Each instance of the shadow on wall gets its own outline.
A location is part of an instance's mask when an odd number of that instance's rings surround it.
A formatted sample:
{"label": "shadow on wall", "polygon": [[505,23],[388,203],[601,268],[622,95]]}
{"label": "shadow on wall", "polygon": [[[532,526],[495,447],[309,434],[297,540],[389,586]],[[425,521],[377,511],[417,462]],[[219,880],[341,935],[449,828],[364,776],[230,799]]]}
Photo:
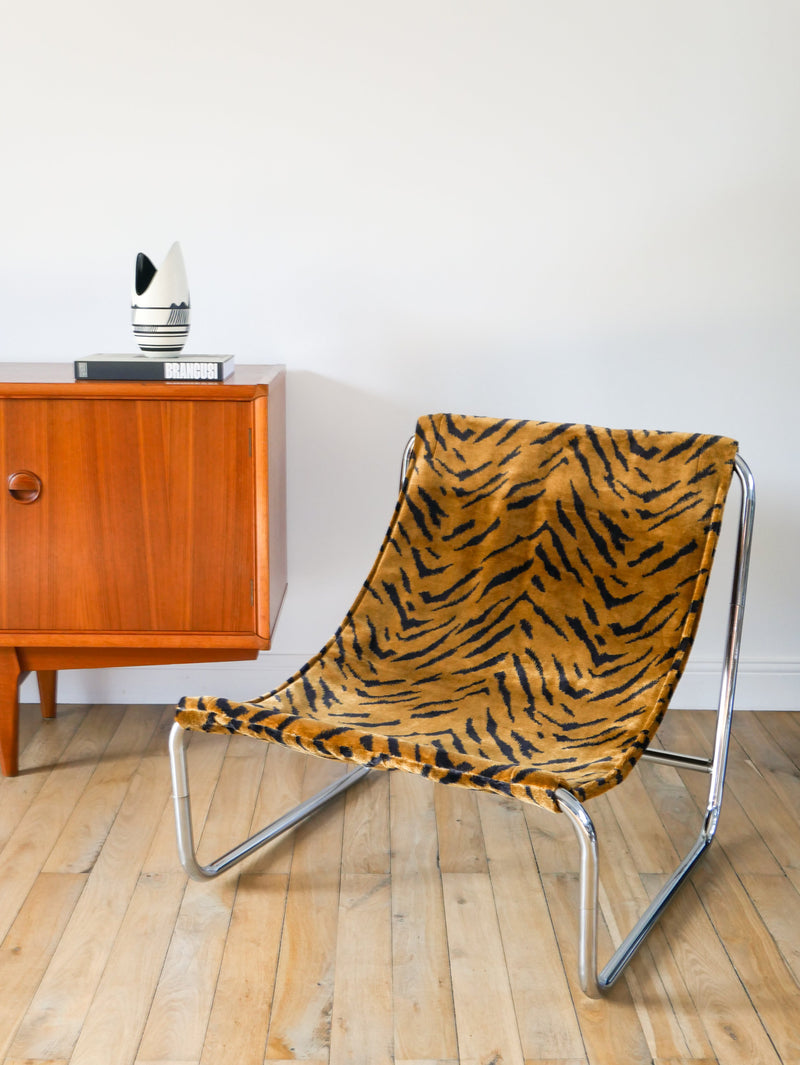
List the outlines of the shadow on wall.
{"label": "shadow on wall", "polygon": [[388,398],[321,375],[305,371],[289,372],[287,379],[287,442],[290,471],[288,482],[290,523],[301,517],[303,527],[314,536],[321,530],[330,549],[330,537],[340,541],[343,548],[359,539],[359,528],[375,515],[382,531],[397,497],[400,461],[405,443],[414,431],[416,417],[405,413],[399,405]]}
{"label": "shadow on wall", "polygon": [[416,415],[409,415],[388,397],[369,392],[336,379],[307,371],[289,371],[287,378],[287,483],[289,587],[276,631],[276,644],[286,648],[316,648],[338,626],[366,577],[385,534],[398,496],[401,458],[407,440],[415,431]]}

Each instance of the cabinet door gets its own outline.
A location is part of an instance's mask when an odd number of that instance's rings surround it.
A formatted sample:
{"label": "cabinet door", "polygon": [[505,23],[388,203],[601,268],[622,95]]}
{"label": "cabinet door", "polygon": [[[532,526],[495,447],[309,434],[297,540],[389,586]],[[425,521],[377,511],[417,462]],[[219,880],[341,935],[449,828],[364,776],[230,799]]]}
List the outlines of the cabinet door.
{"label": "cabinet door", "polygon": [[[62,632],[252,633],[255,627],[253,597],[255,476],[252,437],[252,403],[240,401],[157,399],[4,399],[0,405],[0,450],[3,500],[0,506],[0,628]],[[41,480],[41,492],[33,502],[13,498],[4,479],[20,469],[32,472]]]}

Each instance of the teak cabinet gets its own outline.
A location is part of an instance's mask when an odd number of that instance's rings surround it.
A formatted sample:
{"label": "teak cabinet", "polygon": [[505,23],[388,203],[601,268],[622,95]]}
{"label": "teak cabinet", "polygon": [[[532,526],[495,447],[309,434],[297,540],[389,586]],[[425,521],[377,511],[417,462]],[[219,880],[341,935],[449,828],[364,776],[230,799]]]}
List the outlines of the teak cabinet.
{"label": "teak cabinet", "polygon": [[37,671],[43,716],[55,715],[57,670],[67,668],[249,659],[268,647],[286,584],[285,481],[285,372],[281,366],[242,366],[225,383],[75,382],[72,365],[0,364],[0,638],[0,758],[4,775],[17,773],[19,680],[28,672]]}

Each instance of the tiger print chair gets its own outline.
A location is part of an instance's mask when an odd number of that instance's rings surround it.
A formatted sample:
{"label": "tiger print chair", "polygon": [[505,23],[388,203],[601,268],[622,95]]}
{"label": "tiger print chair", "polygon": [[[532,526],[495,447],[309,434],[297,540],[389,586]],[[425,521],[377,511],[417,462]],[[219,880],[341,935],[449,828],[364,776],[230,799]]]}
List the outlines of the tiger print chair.
{"label": "tiger print chair", "polygon": [[[441,414],[422,418],[404,456],[404,484],[386,538],[367,580],[335,636],[298,673],[272,692],[245,703],[210,697],[183,698],[169,739],[179,851],[186,871],[197,880],[216,876],[300,821],[372,770],[404,769],[443,784],[509,796],[568,815],[581,846],[579,976],[584,991],[591,996],[612,985],[666,905],[713,839],[721,801],[733,701],[754,505],[753,478],[731,439],[694,434],[610,430],[578,425],[482,419]],[[598,876],[596,835],[584,802],[624,781],[640,757],[710,773],[708,809],[697,843],[599,975],[596,960]],[[185,743],[191,731],[242,734],[355,764],[357,768],[209,866],[198,864],[192,833]],[[730,482],[735,471],[742,487],[731,611],[713,757],[682,755],[649,747],[685,665],[697,626]]]}

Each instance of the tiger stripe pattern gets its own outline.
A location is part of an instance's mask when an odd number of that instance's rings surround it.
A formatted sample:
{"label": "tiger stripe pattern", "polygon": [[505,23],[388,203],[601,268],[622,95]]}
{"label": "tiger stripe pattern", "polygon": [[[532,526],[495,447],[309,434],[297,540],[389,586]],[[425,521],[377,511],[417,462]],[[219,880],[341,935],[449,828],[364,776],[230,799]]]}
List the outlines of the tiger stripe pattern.
{"label": "tiger stripe pattern", "polygon": [[554,789],[566,788],[582,802],[621,782],[650,742],[682,672],[695,635],[737,449],[735,441],[718,436],[609,429],[582,425],[503,420],[436,414],[418,422],[411,467],[379,555],[351,610],[327,645],[294,676],[269,694],[241,704],[218,697],[183,698],[175,716],[186,729],[247,734],[323,756],[386,769],[405,769],[441,782],[509,795],[557,810]]}

